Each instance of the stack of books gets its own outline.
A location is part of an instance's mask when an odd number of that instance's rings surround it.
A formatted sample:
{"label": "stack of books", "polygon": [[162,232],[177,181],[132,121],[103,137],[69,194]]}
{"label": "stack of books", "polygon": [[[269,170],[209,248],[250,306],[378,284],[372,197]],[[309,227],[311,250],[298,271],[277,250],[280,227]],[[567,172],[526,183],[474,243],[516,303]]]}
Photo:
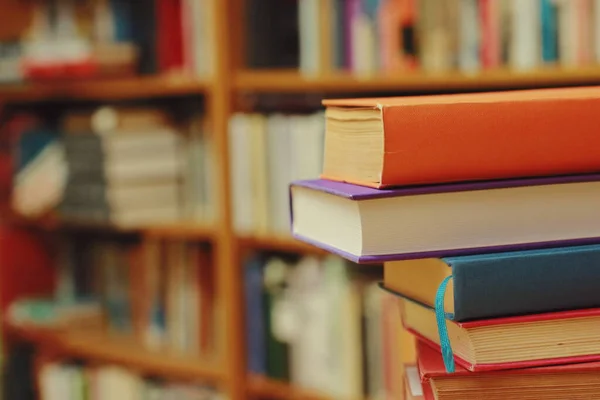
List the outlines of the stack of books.
{"label": "stack of books", "polygon": [[143,109],[122,110],[107,107],[93,112],[71,113],[65,117],[63,123],[65,155],[69,173],[60,211],[65,216],[129,226],[139,224],[148,224],[180,220],[180,181],[183,174],[183,137],[171,126],[166,115],[157,110]]}
{"label": "stack of books", "polygon": [[201,115],[190,115],[176,122],[169,113],[151,106],[117,106],[105,105],[93,109],[81,108],[70,109],[62,117],[58,128],[45,120],[33,120],[14,132],[14,172],[12,196],[12,207],[14,214],[33,219],[52,214],[69,221],[112,225],[126,229],[182,222],[211,223],[215,214],[212,205],[212,148],[208,125]]}
{"label": "stack of books", "polygon": [[600,341],[596,332],[600,329],[600,293],[593,287],[600,278],[600,214],[600,150],[597,129],[600,113],[600,89],[593,87],[432,96],[327,101],[323,180],[296,181],[290,186],[293,234],[298,238],[360,263],[385,262],[382,289],[396,296],[404,327],[416,337],[417,365],[405,368],[407,397],[431,399],[600,399]]}

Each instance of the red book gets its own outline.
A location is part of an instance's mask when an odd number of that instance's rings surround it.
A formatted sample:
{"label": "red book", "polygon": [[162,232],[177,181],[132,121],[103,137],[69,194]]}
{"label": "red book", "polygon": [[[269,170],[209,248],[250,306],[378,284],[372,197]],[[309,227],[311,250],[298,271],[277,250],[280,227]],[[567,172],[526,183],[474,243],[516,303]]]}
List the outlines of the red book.
{"label": "red book", "polygon": [[482,42],[481,55],[484,68],[496,68],[500,66],[500,33],[499,2],[498,0],[480,0],[480,5],[479,9],[482,32]]}
{"label": "red book", "polygon": [[[468,322],[445,321],[454,358],[456,364],[470,371],[491,371],[585,362],[600,361],[600,339],[597,333],[600,326],[600,308],[547,313],[504,318],[498,318]],[[407,330],[416,335],[419,339],[437,350],[441,342],[434,309],[410,300],[399,298],[403,323]]]}
{"label": "red book", "polygon": [[215,277],[214,273],[215,269],[214,261],[210,252],[197,246],[193,248],[192,253],[194,268],[198,268],[199,274],[198,273],[199,281],[197,282],[200,299],[199,317],[200,321],[200,350],[204,356],[210,355],[211,349],[215,348],[215,332],[214,328],[215,324],[214,318],[216,305],[215,298]]}
{"label": "red book", "polygon": [[600,371],[600,362],[579,363],[563,365],[501,371],[493,371],[473,373],[459,366],[454,373],[447,373],[440,353],[435,350],[422,341],[417,341],[418,366],[425,400],[444,399],[472,398],[484,390],[486,400],[525,399],[534,399],[538,400],[563,398],[571,400],[576,399],[591,399],[600,392],[600,381],[597,376]]}
{"label": "red book", "polygon": [[[0,313],[5,316],[10,305],[18,299],[30,297],[50,298],[53,294],[55,289],[57,276],[53,257],[52,244],[50,240],[45,240],[41,237],[23,228],[16,228],[5,225],[0,227],[0,262],[2,266],[2,274],[0,280]],[[2,337],[3,347],[10,344],[18,338],[9,335]]]}
{"label": "red book", "polygon": [[158,59],[161,72],[166,72],[172,70],[178,70],[183,68],[184,64],[183,24],[182,23],[181,0],[157,0],[158,32]]}

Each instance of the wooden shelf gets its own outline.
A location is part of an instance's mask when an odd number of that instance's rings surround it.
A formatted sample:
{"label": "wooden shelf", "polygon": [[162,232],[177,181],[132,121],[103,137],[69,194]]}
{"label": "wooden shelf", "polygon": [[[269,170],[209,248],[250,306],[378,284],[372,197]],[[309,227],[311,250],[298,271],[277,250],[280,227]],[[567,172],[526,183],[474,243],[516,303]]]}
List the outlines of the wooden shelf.
{"label": "wooden shelf", "polygon": [[537,87],[600,83],[600,66],[568,69],[550,68],[537,69],[529,72],[520,72],[503,69],[483,72],[471,75],[458,72],[453,72],[434,74],[428,74],[420,72],[399,72],[395,74],[382,74],[362,79],[345,72],[333,73],[321,77],[309,78],[302,76],[297,70],[273,70],[241,71],[235,75],[235,89],[245,91],[280,92],[363,92],[404,91],[466,89],[533,88]]}
{"label": "wooden shelf", "polygon": [[193,223],[176,223],[172,224],[168,224],[160,226],[155,226],[143,228],[143,232],[149,236],[182,239],[198,239],[213,240],[216,235],[216,231],[212,226]]}
{"label": "wooden shelf", "polygon": [[254,236],[238,236],[238,243],[240,247],[261,250],[268,250],[295,253],[305,253],[322,255],[327,253],[325,251],[319,248],[297,240],[292,237],[265,235],[258,235]]}
{"label": "wooden shelf", "polygon": [[97,332],[81,331],[77,332],[36,327],[10,326],[8,330],[20,338],[34,343],[50,353],[60,357],[79,358],[99,363],[114,364],[133,369],[144,374],[153,375],[175,379],[200,381],[213,383],[222,381],[224,377],[221,371],[217,370],[214,363],[175,353],[152,351],[144,349],[132,338],[118,337],[112,337]]}
{"label": "wooden shelf", "polygon": [[156,237],[174,238],[183,239],[198,239],[213,240],[215,236],[215,231],[212,226],[186,222],[147,226],[135,227],[124,227],[101,223],[78,220],[62,219],[54,215],[49,215],[43,218],[37,219],[29,219],[21,217],[12,214],[9,218],[12,223],[22,226],[35,228],[47,231],[55,231],[59,230],[74,231],[90,231],[139,234],[145,234],[149,236]]}
{"label": "wooden shelf", "polygon": [[143,76],[137,77],[114,79],[81,80],[73,81],[28,83],[18,84],[6,84],[0,85],[0,101],[9,102],[32,102],[70,100],[119,100],[140,98],[163,97],[194,95],[201,95],[209,89],[209,85],[204,81],[187,77],[175,76]]}
{"label": "wooden shelf", "polygon": [[290,399],[307,400],[330,400],[330,397],[308,390],[301,389],[287,383],[256,375],[250,375],[247,380],[247,390],[249,397],[253,398],[286,400]]}

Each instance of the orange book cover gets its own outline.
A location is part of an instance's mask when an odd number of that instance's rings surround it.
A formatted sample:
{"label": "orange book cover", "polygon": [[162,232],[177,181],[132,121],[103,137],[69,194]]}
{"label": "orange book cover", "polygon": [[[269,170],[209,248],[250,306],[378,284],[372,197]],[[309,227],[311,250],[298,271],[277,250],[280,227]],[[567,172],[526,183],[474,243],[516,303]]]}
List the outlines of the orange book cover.
{"label": "orange book cover", "polygon": [[410,185],[589,173],[600,171],[600,87],[589,87],[527,90],[465,94],[356,99],[323,100],[326,107],[354,107],[380,110],[383,124],[383,165],[379,182],[355,182],[339,177],[323,174],[323,178],[379,188]]}

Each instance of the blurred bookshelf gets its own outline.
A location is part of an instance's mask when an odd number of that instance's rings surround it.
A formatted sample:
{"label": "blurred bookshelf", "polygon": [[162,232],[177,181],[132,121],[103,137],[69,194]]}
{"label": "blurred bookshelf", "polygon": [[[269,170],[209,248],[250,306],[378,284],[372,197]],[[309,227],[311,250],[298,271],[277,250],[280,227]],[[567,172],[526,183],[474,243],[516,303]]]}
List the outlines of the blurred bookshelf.
{"label": "blurred bookshelf", "polygon": [[235,77],[235,88],[242,91],[275,92],[328,92],[332,93],[349,92],[355,93],[396,92],[484,89],[490,90],[497,89],[552,87],[587,84],[600,81],[600,66],[574,68],[547,67],[523,72],[503,69],[484,71],[477,73],[452,72],[426,73],[414,71],[384,73],[370,77],[359,77],[347,72],[333,72],[319,76],[306,76],[295,70],[240,71]]}
{"label": "blurred bookshelf", "polygon": [[24,218],[17,215],[11,215],[8,219],[10,223],[19,226],[51,232],[56,231],[81,231],[96,232],[119,233],[132,233],[145,235],[149,237],[179,238],[186,239],[193,239],[211,241],[215,238],[216,232],[212,226],[195,223],[178,223],[143,226],[127,227],[121,227],[104,223],[71,220],[54,215],[35,219]]}
{"label": "blurred bookshelf", "polygon": [[318,400],[325,400],[330,398],[328,396],[312,392],[309,390],[304,390],[282,382],[274,380],[271,380],[262,376],[248,376],[248,390],[251,396],[267,399],[295,399]]}
{"label": "blurred bookshelf", "polygon": [[46,348],[56,356],[94,360],[100,363],[115,364],[148,374],[176,379],[205,381],[213,384],[221,381],[223,377],[210,361],[190,357],[183,354],[146,350],[128,337],[114,337],[107,335],[100,335],[96,332],[87,330],[51,329],[46,329],[33,326],[16,326],[8,328],[10,332],[26,338],[42,348]]}
{"label": "blurred bookshelf", "polygon": [[[369,1],[363,0],[146,0],[142,2],[99,1],[99,5],[133,4],[140,9],[118,9],[117,25],[105,26],[107,9],[94,10],[83,30],[96,25],[91,42],[68,42],[66,59],[78,58],[78,65],[64,65],[64,58],[49,57],[60,67],[40,65],[48,56],[34,40],[44,40],[43,22],[32,32],[27,12],[40,17],[42,1],[26,5],[0,0],[15,20],[0,29],[0,103],[3,107],[0,169],[9,210],[4,220],[6,249],[21,251],[9,260],[0,284],[4,315],[22,298],[67,295],[69,305],[75,292],[99,290],[129,303],[128,328],[113,334],[115,322],[109,305],[102,303],[103,328],[84,331],[40,324],[5,322],[6,352],[21,341],[35,345],[39,364],[71,361],[125,367],[144,377],[160,378],[168,382],[190,381],[212,385],[226,399],[378,399],[399,397],[401,383],[384,382],[383,371],[355,354],[342,359],[349,369],[328,386],[308,370],[319,361],[294,360],[307,344],[270,338],[294,371],[281,371],[269,364],[267,350],[251,348],[252,329],[271,330],[271,312],[252,312],[264,301],[279,301],[269,271],[287,283],[277,282],[275,288],[304,284],[297,276],[337,276],[346,296],[359,299],[361,311],[350,313],[326,296],[327,286],[315,288],[331,315],[343,314],[354,328],[364,316],[369,322],[351,344],[371,357],[382,356],[383,348],[368,348],[366,337],[393,335],[399,328],[396,309],[374,291],[379,272],[376,266],[344,275],[335,260],[321,250],[294,240],[288,232],[287,185],[291,180],[317,177],[324,131],[320,96],[360,96],[532,88],[600,84],[600,21],[596,21],[598,1],[567,2],[478,0],[448,1],[438,8],[434,0]],[[161,172],[172,169],[164,190],[125,194],[105,182],[96,182],[93,189],[62,182],[80,197],[69,206],[39,216],[16,212],[40,205],[13,202],[18,191],[51,203],[34,179],[30,186],[20,187],[12,163],[24,132],[62,146],[87,149],[67,152],[67,166],[73,171],[88,164],[119,181],[134,148],[148,146],[150,155],[141,157],[135,170]],[[137,212],[166,192],[179,200],[160,217],[149,211],[133,221],[106,198],[138,198],[127,203],[127,214]],[[388,340],[383,345],[396,365],[410,360],[405,337]],[[81,289],[74,280],[64,280],[64,258],[73,253],[71,274],[88,279]],[[124,148],[104,159],[89,149],[93,147]],[[127,271],[126,284],[114,283],[114,264]],[[187,283],[201,280],[202,287],[186,289],[186,301],[175,297]],[[94,288],[85,272],[102,276],[102,288]],[[150,313],[150,300],[157,296],[163,309]],[[335,320],[317,328],[332,332],[340,328]],[[25,263],[32,281],[10,284],[11,280],[23,279]],[[119,138],[131,136],[128,129],[140,137],[119,146]],[[333,358],[350,352],[337,347],[326,354]],[[99,143],[79,142],[90,131]],[[103,200],[101,208],[90,198],[92,191]],[[64,246],[75,242],[83,254]],[[399,370],[385,371],[385,375],[401,377]],[[346,392],[338,383],[354,382]],[[311,307],[297,298],[301,311]],[[589,29],[575,29],[585,19]],[[57,165],[50,163],[42,172],[47,173]],[[133,125],[123,131],[120,120]],[[68,9],[62,9],[61,18],[68,18]],[[128,12],[138,13],[134,23]],[[173,160],[187,160],[174,167]]]}
{"label": "blurred bookshelf", "polygon": [[245,249],[250,249],[268,251],[276,251],[294,253],[323,255],[327,253],[324,250],[293,239],[285,236],[267,235],[254,235],[252,236],[241,236],[237,237],[240,248]]}

